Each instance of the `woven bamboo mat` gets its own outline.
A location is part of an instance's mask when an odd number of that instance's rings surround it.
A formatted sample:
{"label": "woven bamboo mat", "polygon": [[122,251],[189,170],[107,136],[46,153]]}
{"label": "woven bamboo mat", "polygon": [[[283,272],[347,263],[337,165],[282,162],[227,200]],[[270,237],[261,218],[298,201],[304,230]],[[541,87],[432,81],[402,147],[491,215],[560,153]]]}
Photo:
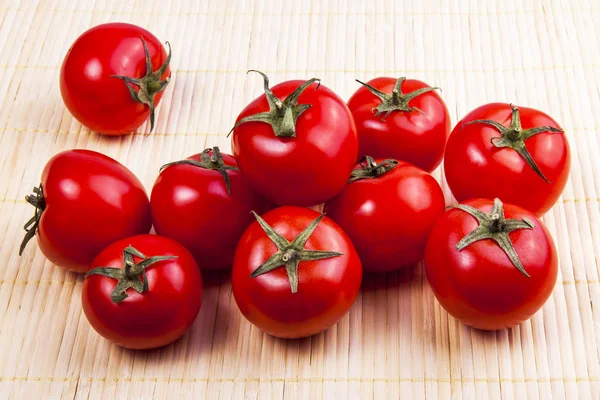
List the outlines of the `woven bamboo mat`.
{"label": "woven bamboo mat", "polygon": [[[436,398],[499,399],[600,398],[600,287],[598,262],[600,253],[600,5],[597,1],[429,0],[349,2],[341,1],[282,1],[172,0],[152,1],[0,0],[0,398],[89,398],[328,399]],[[208,277],[202,309],[189,335],[164,349],[147,352],[126,351],[100,338],[88,325],[80,305],[81,277],[53,266],[32,244],[21,258],[17,255],[23,224],[33,212],[22,198],[38,181],[46,159],[60,150],[77,147],[102,151],[126,164],[150,188],[161,165],[217,144],[227,151],[230,143],[225,136],[243,105],[261,92],[262,80],[244,72],[250,67],[268,72],[273,83],[288,78],[319,77],[346,99],[357,87],[354,78],[365,80],[380,75],[417,77],[442,88],[453,122],[478,105],[492,101],[506,101],[542,109],[555,117],[567,131],[573,154],[572,176],[560,201],[544,218],[556,241],[560,256],[559,278],[551,299],[531,320],[511,330],[483,333],[460,325],[437,304],[420,268],[412,272],[365,277],[361,295],[347,317],[325,333],[303,340],[285,341],[266,336],[243,319],[234,302],[228,277]],[[173,45],[173,79],[159,108],[156,132],[146,136],[147,126],[134,135],[109,139],[88,131],[70,116],[61,102],[58,84],[59,64],[72,41],[88,27],[108,21],[129,21],[145,27]],[[449,204],[452,198],[439,169],[434,176],[441,181]]]}

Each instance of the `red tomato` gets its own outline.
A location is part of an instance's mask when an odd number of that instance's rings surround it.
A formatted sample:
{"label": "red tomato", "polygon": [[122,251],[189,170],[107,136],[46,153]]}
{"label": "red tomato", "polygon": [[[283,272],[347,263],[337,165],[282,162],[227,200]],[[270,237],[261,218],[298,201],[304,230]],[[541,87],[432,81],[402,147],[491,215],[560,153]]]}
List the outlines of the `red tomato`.
{"label": "red tomato", "polygon": [[270,90],[267,77],[263,75],[266,93],[253,101],[240,113],[233,130],[232,147],[240,169],[245,178],[261,194],[276,204],[287,205],[312,206],[325,202],[342,190],[356,161],[358,146],[357,134],[352,116],[344,102],[331,90],[314,82],[316,78],[306,81],[287,81],[277,85]]}
{"label": "red tomato", "polygon": [[371,272],[386,272],[413,265],[422,260],[428,235],[435,222],[444,212],[445,206],[444,195],[438,183],[431,175],[412,165],[401,161],[375,159],[368,157],[353,173],[352,180],[339,195],[326,204],[326,212],[350,237],[358,252],[365,270]]}
{"label": "red tomato", "polygon": [[244,233],[236,250],[232,275],[233,294],[242,313],[254,325],[272,335],[284,338],[306,337],[322,331],[333,325],[347,313],[357,296],[362,277],[362,268],[357,254],[349,238],[332,220],[312,210],[293,206],[285,206],[273,210],[260,217]]}
{"label": "red tomato", "polygon": [[566,136],[555,121],[549,116],[538,110],[501,103],[492,103],[480,107],[467,114],[457,125],[449,138],[445,155],[444,166],[447,182],[455,198],[460,202],[473,198],[501,198],[503,201],[523,207],[540,216],[549,210],[555,203],[563,191],[568,178],[570,166],[570,152]]}
{"label": "red tomato", "polygon": [[170,79],[170,44],[168,55],[160,42],[152,33],[140,27],[124,23],[105,23],[97,26],[83,33],[73,44],[64,59],[60,73],[60,87],[62,96],[66,106],[74,117],[84,125],[96,132],[111,135],[120,135],[134,131],[150,117],[151,131],[154,125],[154,109],[159,104],[164,90]]}
{"label": "red tomato", "polygon": [[355,120],[359,137],[359,157],[370,156],[377,158],[389,158],[406,161],[430,172],[439,165],[442,159],[447,138],[450,131],[450,118],[445,103],[434,90],[440,88],[433,88],[418,80],[401,78],[379,77],[365,83],[357,81],[363,85],[352,96],[347,103]]}
{"label": "red tomato", "polygon": [[183,335],[193,323],[200,309],[202,294],[202,281],[200,271],[191,254],[180,244],[170,239],[155,235],[140,235],[118,241],[110,245],[97,256],[85,277],[82,292],[82,301],[84,313],[92,326],[101,336],[123,347],[134,349],[147,349],[159,347],[169,344]]}
{"label": "red tomato", "polygon": [[21,245],[20,255],[29,240],[37,234],[39,246],[43,253],[51,262],[66,269],[78,272],[85,272],[96,255],[107,246],[117,240],[130,236],[149,232],[152,226],[150,204],[143,186],[131,171],[115,160],[97,152],[85,150],[69,150],[57,154],[49,160],[43,171],[40,187],[34,188],[34,194],[26,196],[26,200],[36,208],[35,215],[25,226],[27,233]]}
{"label": "red tomato", "polygon": [[155,228],[157,233],[176,240],[185,246],[194,256],[201,269],[222,269],[231,267],[236,246],[245,229],[254,221],[251,211],[264,212],[269,209],[267,202],[250,189],[238,171],[235,159],[231,155],[223,154],[216,147],[193,156],[186,160],[170,164],[164,169],[155,182],[151,197],[152,214]]}
{"label": "red tomato", "polygon": [[542,307],[550,295],[556,282],[558,265],[557,253],[551,236],[543,224],[530,212],[517,206],[507,204],[503,206],[499,200],[474,199],[449,210],[435,225],[429,237],[425,257],[425,271],[429,282],[439,302],[452,316],[473,327],[487,330],[504,329],[518,324],[529,318]]}

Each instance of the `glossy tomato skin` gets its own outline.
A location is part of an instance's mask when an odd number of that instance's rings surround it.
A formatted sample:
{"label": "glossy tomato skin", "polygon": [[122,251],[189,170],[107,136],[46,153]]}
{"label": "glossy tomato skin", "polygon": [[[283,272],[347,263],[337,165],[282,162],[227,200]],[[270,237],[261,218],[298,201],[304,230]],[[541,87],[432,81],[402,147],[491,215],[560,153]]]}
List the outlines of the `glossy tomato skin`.
{"label": "glossy tomato skin", "polygon": [[92,327],[102,336],[114,343],[130,349],[148,349],[164,346],[178,339],[187,331],[194,321],[200,309],[202,296],[202,281],[200,271],[191,254],[181,245],[173,240],[155,235],[140,235],[115,242],[100,253],[90,268],[102,267],[123,268],[123,250],[130,245],[148,257],[157,256],[177,256],[176,259],[159,262],[147,268],[148,290],[140,294],[131,288],[127,290],[128,297],[119,303],[114,303],[110,297],[117,281],[109,277],[98,275],[89,275],[84,282],[82,292],[83,310]]}
{"label": "glossy tomato skin", "polygon": [[[156,232],[176,240],[187,248],[193,255],[202,270],[210,270],[231,268],[236,246],[245,229],[255,220],[251,213],[252,209],[259,214],[265,212],[272,207],[268,202],[251,189],[236,169],[227,171],[230,181],[232,195],[228,194],[224,179],[218,171],[188,165],[181,164],[168,167],[159,176],[154,185],[151,196],[152,215]],[[238,165],[232,155],[222,154],[224,163],[231,166]],[[200,154],[188,157],[200,162]]]}
{"label": "glossy tomato skin", "polygon": [[42,184],[46,205],[41,217],[37,235],[39,246],[43,253],[51,262],[66,269],[78,272],[85,272],[96,255],[112,242],[130,236],[149,232],[152,225],[149,200],[142,183],[124,166],[112,158],[93,151],[83,150],[68,150],[57,154],[47,162],[42,174]]}
{"label": "glossy tomato skin", "polygon": [[[556,202],[563,190],[568,179],[570,167],[570,151],[565,133],[540,133],[526,140],[525,144],[537,165],[551,183],[545,182],[516,151],[510,148],[496,148],[490,143],[491,138],[500,136],[499,131],[490,126],[481,124],[464,125],[469,121],[484,119],[497,121],[506,126],[510,125],[512,109],[508,103],[491,103],[482,106],[469,113],[456,125],[448,141],[444,162],[445,175],[454,196],[459,202],[473,198],[499,198],[505,202],[521,206],[540,216],[547,212]],[[540,111],[524,107],[519,107],[521,122],[524,129],[540,126],[561,127],[551,117]]]}
{"label": "glossy tomato skin", "polygon": [[[455,245],[478,226],[477,220],[466,212],[458,209],[450,209],[435,225],[428,240],[425,258],[425,273],[439,303],[453,316],[466,324],[479,329],[490,330],[502,329],[514,326],[529,318],[542,307],[550,295],[556,283],[558,268],[558,258],[553,240],[543,223],[530,212],[519,207],[504,203],[505,218],[515,219],[527,218],[536,225],[533,229],[522,229],[511,232],[509,236],[529,278],[518,271],[498,244],[491,240],[484,240],[473,243],[459,252]],[[463,203],[488,213],[493,209],[492,200],[475,199]]]}
{"label": "glossy tomato skin", "polygon": [[[144,49],[140,37],[143,37],[146,42],[154,70],[158,69],[167,60],[167,54],[161,42],[150,32],[140,27],[125,23],[107,23],[96,26],[85,32],[74,42],[64,59],[60,73],[60,89],[66,107],[77,120],[93,131],[109,135],[121,135],[134,131],[144,123],[150,115],[150,107],[144,104],[134,101],[123,80],[111,76],[119,75],[142,79],[146,74],[146,65]],[[158,92],[153,99],[158,106],[164,92]],[[170,68],[166,69],[162,79],[170,77]]]}
{"label": "glossy tomato skin", "polygon": [[[250,322],[269,334],[283,338],[297,338],[310,336],[325,330],[339,321],[349,310],[357,296],[362,278],[362,267],[357,253],[347,235],[330,219],[325,216],[307,242],[305,248],[311,250],[337,251],[344,254],[342,256],[316,261],[301,261],[298,269],[299,279],[298,292],[292,293],[284,266],[254,278],[249,277],[252,272],[272,255],[277,252],[277,248],[266,235],[257,222],[251,224],[242,237],[236,251],[232,275],[232,286],[235,299],[242,313]],[[315,211],[299,207],[285,206],[273,210],[263,215],[265,221],[290,242],[320,214]]]}
{"label": "glossy tomato skin", "polygon": [[[348,234],[356,248],[366,272],[387,272],[415,265],[423,259],[426,244],[429,233],[437,219],[444,213],[445,203],[443,192],[435,179],[424,171],[408,163],[400,161],[394,169],[376,178],[359,180],[348,184],[343,191],[326,205],[326,214]],[[384,160],[376,159],[378,165]]]}
{"label": "glossy tomato skin", "polygon": [[[408,162],[431,173],[441,163],[447,139],[451,128],[450,117],[445,103],[436,91],[427,92],[414,98],[409,102],[409,106],[421,109],[423,113],[416,111],[407,112],[399,111],[394,111],[382,121],[383,115],[376,116],[373,110],[381,104],[381,100],[362,85],[347,102],[355,121],[359,138],[359,159],[367,155],[376,158],[391,158]],[[366,83],[387,94],[391,94],[397,79],[389,77],[378,77]],[[407,78],[402,85],[402,92],[407,93],[430,86],[421,81]]]}
{"label": "glossy tomato skin", "polygon": [[[322,85],[317,89],[317,83],[313,83],[300,95],[298,103],[313,105],[297,119],[295,138],[276,137],[271,126],[260,122],[250,122],[242,124],[234,130],[232,140],[233,154],[238,162],[241,172],[254,189],[274,203],[281,205],[313,206],[325,202],[342,190],[356,161],[358,149],[358,142],[355,125],[351,114],[344,102],[333,91]],[[244,117],[269,110],[266,96],[262,95],[253,101],[241,112],[236,122]],[[295,80],[281,83],[272,88],[274,95],[283,100],[304,82]]]}

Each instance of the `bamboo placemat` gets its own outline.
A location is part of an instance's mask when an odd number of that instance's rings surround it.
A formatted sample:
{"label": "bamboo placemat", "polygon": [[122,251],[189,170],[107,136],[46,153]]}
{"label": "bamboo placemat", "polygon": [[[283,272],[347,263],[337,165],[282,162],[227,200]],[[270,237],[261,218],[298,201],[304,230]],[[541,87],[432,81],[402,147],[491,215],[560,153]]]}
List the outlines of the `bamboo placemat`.
{"label": "bamboo placemat", "polygon": [[[598,260],[600,255],[600,5],[597,1],[431,0],[349,2],[341,1],[214,1],[174,0],[148,1],[0,0],[0,398],[163,398],[250,399],[443,398],[498,399],[600,398],[600,292]],[[545,110],[562,124],[570,140],[573,158],[571,177],[561,201],[543,218],[555,239],[560,255],[560,270],[555,292],[541,312],[515,329],[483,334],[457,323],[436,302],[420,268],[413,271],[365,277],[362,293],[348,316],[327,332],[304,340],[282,341],[263,334],[239,315],[227,276],[207,277],[202,310],[188,336],[161,350],[142,352],[126,351],[103,340],[89,326],[79,304],[83,277],[62,270],[47,262],[34,244],[20,258],[17,253],[23,226],[32,211],[22,198],[37,183],[46,160],[60,150],[77,147],[102,151],[129,166],[150,189],[161,165],[215,145],[230,149],[226,135],[242,107],[261,92],[262,80],[245,72],[249,67],[266,71],[274,83],[284,79],[318,77],[346,99],[357,87],[354,78],[365,80],[380,75],[417,77],[441,88],[454,123],[472,108],[490,101],[512,102]],[[60,98],[58,79],[60,63],[72,41],[87,28],[108,21],[129,21],[145,27],[173,45],[173,79],[159,108],[156,132],[146,136],[147,127],[130,136],[110,139],[88,131],[68,114]],[[433,174],[442,184],[449,204],[452,200],[440,169]]]}

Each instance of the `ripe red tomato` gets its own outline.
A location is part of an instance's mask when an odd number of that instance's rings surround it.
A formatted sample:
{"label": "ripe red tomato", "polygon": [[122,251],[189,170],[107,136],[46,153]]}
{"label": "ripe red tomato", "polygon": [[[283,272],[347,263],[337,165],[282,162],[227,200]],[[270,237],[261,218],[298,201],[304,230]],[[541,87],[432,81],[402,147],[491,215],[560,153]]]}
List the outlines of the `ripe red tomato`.
{"label": "ripe red tomato", "polygon": [[152,33],[140,27],[124,23],[105,23],[97,26],[83,33],[73,44],[64,59],[60,73],[60,88],[64,103],[74,117],[84,125],[96,132],[111,135],[120,135],[134,131],[150,117],[151,131],[154,125],[155,107],[159,104],[164,90],[170,79],[170,44],[168,55],[160,42]]}
{"label": "ripe red tomato", "polygon": [[57,154],[49,160],[43,171],[40,187],[34,187],[34,194],[26,196],[26,200],[36,208],[35,215],[25,225],[26,235],[21,245],[20,255],[29,240],[37,234],[39,246],[43,253],[51,262],[66,269],[78,272],[85,272],[96,255],[104,248],[114,241],[130,236],[149,232],[152,224],[149,200],[142,184],[131,171],[115,160],[97,152],[85,150],[69,150]]}
{"label": "ripe red tomato", "polygon": [[437,89],[417,80],[401,78],[379,77],[365,83],[357,81],[363,85],[352,96],[347,103],[355,120],[359,137],[359,157],[370,156],[377,158],[389,158],[406,161],[431,173],[441,162],[447,138],[450,131],[450,118],[444,100],[433,90]]}
{"label": "ripe red tomato", "polygon": [[252,101],[239,115],[233,130],[232,149],[242,174],[259,193],[276,204],[286,205],[312,206],[325,202],[342,190],[356,161],[358,146],[358,140],[352,116],[344,102],[333,91],[316,83],[316,77],[307,81],[286,81],[270,89],[268,78],[263,73],[265,94]]}
{"label": "ripe red tomato", "polygon": [[449,210],[435,225],[429,237],[425,257],[425,272],[436,297],[442,306],[452,315],[466,324],[476,328],[489,330],[502,329],[516,325],[529,318],[542,307],[550,295],[556,282],[558,266],[557,253],[551,236],[543,224],[530,212],[517,206],[507,204],[503,206],[499,200],[473,199]]}
{"label": "ripe red tomato", "polygon": [[296,338],[309,336],[322,331],[333,325],[347,313],[357,296],[362,277],[362,267],[358,256],[348,236],[330,219],[312,210],[293,206],[284,206],[266,213],[262,218],[256,215],[257,220],[244,233],[236,250],[232,275],[232,288],[235,299],[243,315],[252,323],[269,334],[284,338]]}
{"label": "ripe red tomato", "polygon": [[444,166],[447,182],[455,198],[460,202],[473,198],[501,198],[503,201],[523,207],[540,216],[549,210],[555,203],[561,194],[567,182],[570,166],[570,152],[566,136],[557,123],[549,116],[538,110],[501,103],[492,103],[480,107],[467,114],[455,127],[448,141],[445,155]]}
{"label": "ripe red tomato", "polygon": [[159,176],[154,185],[151,196],[152,215],[156,232],[176,240],[187,248],[194,256],[201,269],[222,269],[231,267],[236,246],[245,229],[254,221],[251,211],[264,212],[269,209],[269,204],[250,188],[239,173],[235,159],[231,155],[223,154],[215,147],[182,161],[168,164]]}
{"label": "ripe red tomato", "polygon": [[202,294],[202,281],[200,271],[191,254],[181,245],[173,240],[155,235],[140,235],[117,241],[106,248],[97,256],[86,275],[82,290],[82,301],[84,313],[92,326],[101,336],[123,347],[134,349],[148,349],[164,346],[174,341],[183,335],[193,323],[200,309]]}
{"label": "ripe red tomato", "polygon": [[435,222],[444,212],[445,206],[444,195],[438,183],[431,175],[412,165],[401,161],[374,159],[368,157],[353,172],[351,181],[338,196],[326,204],[326,212],[350,237],[358,252],[365,270],[371,272],[386,272],[413,265],[423,260],[428,235]]}

